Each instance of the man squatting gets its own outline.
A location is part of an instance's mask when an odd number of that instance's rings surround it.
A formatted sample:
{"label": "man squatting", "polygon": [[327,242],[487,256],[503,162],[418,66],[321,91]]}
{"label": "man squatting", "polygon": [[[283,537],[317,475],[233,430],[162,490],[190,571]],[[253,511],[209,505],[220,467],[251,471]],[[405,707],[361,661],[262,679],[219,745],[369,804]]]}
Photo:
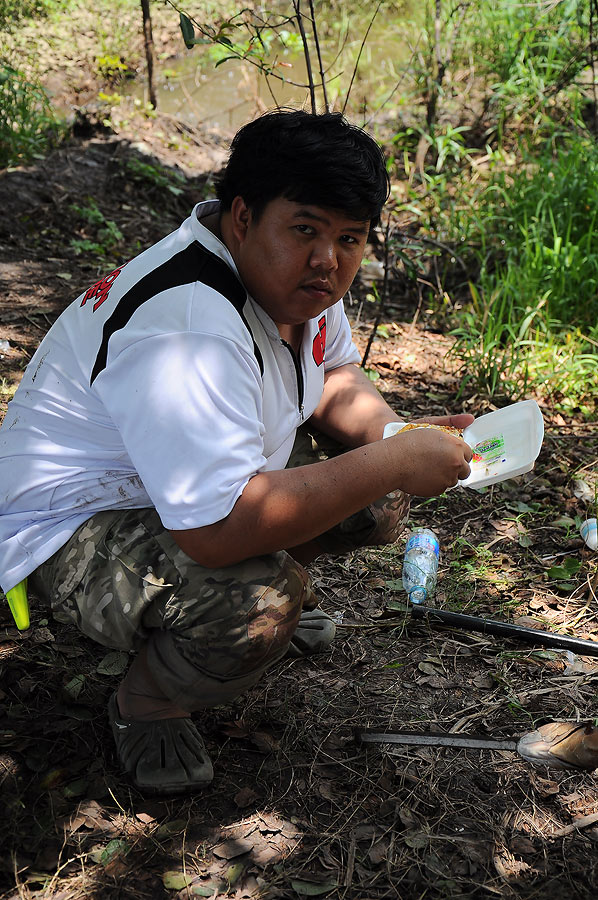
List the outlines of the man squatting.
{"label": "man squatting", "polygon": [[[384,425],[400,420],[363,373],[341,300],[359,269],[370,229],[377,224],[390,188],[382,150],[366,133],[337,115],[277,110],[244,126],[233,139],[229,160],[217,183],[217,200],[199,203],[179,229],[109,274],[73,302],[55,322],[29,364],[0,429],[0,583],[5,593],[27,576],[37,599],[50,606],[57,621],[76,624],[85,635],[110,648],[137,652],[108,709],[119,761],[141,790],[181,793],[211,781],[213,768],[191,713],[231,701],[255,684],[284,655],[303,656],[325,649],[334,637],[334,623],[319,609],[304,565],[317,556],[394,542],[406,523],[410,495],[436,496],[469,474],[470,449],[458,436],[432,429],[417,429],[382,440]],[[463,429],[474,417],[464,414],[425,420]]]}

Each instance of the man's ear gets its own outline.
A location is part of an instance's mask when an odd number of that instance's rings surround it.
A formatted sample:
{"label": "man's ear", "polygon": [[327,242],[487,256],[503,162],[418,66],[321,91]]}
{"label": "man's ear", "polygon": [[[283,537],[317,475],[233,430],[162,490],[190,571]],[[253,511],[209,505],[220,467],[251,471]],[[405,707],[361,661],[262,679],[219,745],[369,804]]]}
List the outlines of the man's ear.
{"label": "man's ear", "polygon": [[243,243],[252,220],[252,215],[251,210],[246,204],[242,197],[239,195],[233,199],[230,210],[231,222],[231,229],[236,240],[239,244]]}

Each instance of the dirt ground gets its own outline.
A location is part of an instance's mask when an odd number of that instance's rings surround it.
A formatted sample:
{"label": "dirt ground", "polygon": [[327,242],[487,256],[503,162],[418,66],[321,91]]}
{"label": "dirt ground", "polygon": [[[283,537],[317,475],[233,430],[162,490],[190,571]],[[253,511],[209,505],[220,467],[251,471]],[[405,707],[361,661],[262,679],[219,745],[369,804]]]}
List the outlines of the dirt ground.
{"label": "dirt ground", "polygon": [[[157,801],[134,790],[116,765],[105,708],[127,662],[125,654],[110,653],[50,619],[33,596],[31,630],[21,634],[13,627],[6,604],[0,605],[0,778],[5,811],[1,817],[0,898],[78,898],[307,897],[360,898],[594,898],[598,887],[598,819],[598,785],[595,774],[532,767],[512,751],[451,749],[359,743],[363,729],[516,737],[550,720],[593,721],[597,714],[598,659],[412,620],[399,584],[403,541],[394,548],[358,553],[342,561],[319,562],[310,568],[322,607],[340,621],[332,652],[309,660],[282,663],[245,697],[198,719],[217,772],[213,784],[195,796]],[[190,134],[186,169],[176,171],[152,143],[150,129],[142,139],[99,132],[87,124],[77,138],[34,166],[0,173],[0,340],[10,342],[0,353],[0,387],[4,410],[25,365],[56,315],[83,290],[121,261],[170,231],[210,189],[210,175],[222,162],[224,145]],[[598,425],[565,419],[544,406],[546,438],[534,472],[479,493],[462,487],[435,500],[413,499],[412,524],[434,527],[440,539],[442,563],[434,606],[598,641],[596,556],[581,543],[577,525],[590,511],[596,480]],[[455,399],[461,381],[457,360],[446,361],[451,338],[436,331],[425,312],[413,326],[414,306],[396,287],[386,322],[389,336],[374,340],[368,363],[380,374],[377,385],[395,408],[413,416],[461,408],[480,414],[492,408],[486,399],[471,394]],[[358,344],[364,349],[372,326],[365,286],[356,284],[349,307]]]}

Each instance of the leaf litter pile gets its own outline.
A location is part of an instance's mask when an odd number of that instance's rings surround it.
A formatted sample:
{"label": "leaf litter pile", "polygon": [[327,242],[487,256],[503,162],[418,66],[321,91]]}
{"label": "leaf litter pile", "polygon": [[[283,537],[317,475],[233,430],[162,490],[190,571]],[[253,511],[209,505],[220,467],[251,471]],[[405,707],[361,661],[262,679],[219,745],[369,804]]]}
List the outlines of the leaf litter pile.
{"label": "leaf litter pile", "polygon": [[[310,569],[323,608],[339,622],[332,651],[309,660],[283,661],[246,696],[197,718],[215,766],[215,781],[201,793],[172,800],[139,795],[117,768],[105,709],[128,661],[127,654],[109,652],[53,620],[32,596],[32,628],[23,634],[14,629],[6,603],[0,605],[0,779],[2,783],[0,898],[87,898],[302,897],[393,898],[591,898],[598,887],[598,783],[593,773],[531,765],[513,751],[359,742],[361,731],[436,733],[514,740],[550,722],[596,722],[598,658],[412,620],[400,582],[403,539],[394,547],[360,552],[342,560],[318,560]],[[597,556],[579,538],[579,522],[596,511],[598,426],[558,415],[543,405],[547,436],[533,473],[478,492],[461,488],[431,500],[413,499],[410,524],[432,527],[440,537],[441,557],[435,607],[598,641]],[[135,207],[117,174],[136,151],[120,141],[100,136],[74,143],[33,168],[3,174],[0,197],[13,230],[0,232],[1,338],[9,342],[0,359],[4,406],[24,364],[59,311],[113,262],[78,254],[66,239],[77,226],[74,200],[93,196],[104,220],[116,221],[128,249],[145,246],[177,224],[198,197],[203,181],[187,181],[182,192],[159,195],[160,215],[154,214],[155,186],[135,185]],[[399,305],[370,348],[368,361],[390,405],[412,417],[461,410],[482,414],[493,406],[471,393],[455,401],[461,378],[456,361],[445,361],[451,341]],[[357,284],[349,311],[361,350],[369,343],[371,318]]]}

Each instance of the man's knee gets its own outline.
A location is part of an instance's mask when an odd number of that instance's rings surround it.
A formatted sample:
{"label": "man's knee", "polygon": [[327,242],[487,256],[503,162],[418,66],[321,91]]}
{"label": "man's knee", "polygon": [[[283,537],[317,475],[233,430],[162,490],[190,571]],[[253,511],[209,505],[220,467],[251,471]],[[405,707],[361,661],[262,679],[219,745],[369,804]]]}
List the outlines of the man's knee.
{"label": "man's knee", "polygon": [[148,644],[148,660],[157,683],[168,697],[182,707],[191,711],[227,703],[243,693],[257,682],[266,670],[285,655],[304,606],[313,596],[306,571],[286,553],[279,553],[248,562],[249,569],[258,562],[266,575],[261,581],[229,582],[221,597],[221,612],[217,618],[187,616],[184,605],[180,609],[181,614],[171,629],[152,632]]}
{"label": "man's knee", "polygon": [[376,524],[368,545],[373,546],[387,545],[395,542],[404,530],[407,524],[410,510],[410,495],[397,491],[389,494],[372,504],[370,508],[374,516]]}
{"label": "man's knee", "polygon": [[398,490],[389,494],[346,519],[316,539],[323,552],[333,555],[344,554],[363,547],[380,546],[394,543],[403,531],[407,523],[410,505],[410,496]]}

